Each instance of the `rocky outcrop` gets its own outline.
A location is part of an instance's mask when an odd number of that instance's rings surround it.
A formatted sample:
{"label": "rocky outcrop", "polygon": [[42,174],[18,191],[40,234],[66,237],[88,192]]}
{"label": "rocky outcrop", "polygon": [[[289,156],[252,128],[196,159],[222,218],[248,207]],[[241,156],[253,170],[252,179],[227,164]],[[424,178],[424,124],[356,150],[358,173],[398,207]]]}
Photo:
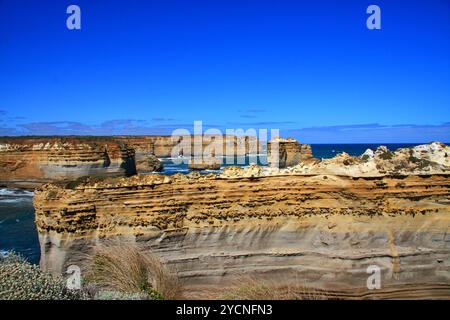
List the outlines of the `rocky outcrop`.
{"label": "rocky outcrop", "polygon": [[[187,157],[203,158],[203,153],[221,156],[226,154],[233,155],[257,154],[262,150],[257,137],[224,135],[220,136],[221,142],[218,137],[207,135],[202,136],[119,136],[113,138],[126,144],[135,150],[136,154],[135,156],[137,165],[138,172],[142,172],[161,171],[154,158],[152,158],[153,165],[147,165],[150,154],[161,158],[166,158],[182,156]],[[205,161],[190,161],[188,165],[190,169],[195,170],[206,170],[204,169],[216,170],[220,169],[221,161],[213,161],[207,158]],[[152,168],[156,170],[149,170]]]}
{"label": "rocky outcrop", "polygon": [[359,157],[355,157],[351,156],[346,153],[342,153],[333,158],[313,161],[304,161],[293,167],[280,170],[273,168],[265,170],[265,174],[282,174],[286,173],[309,174],[337,174],[357,177],[368,176],[380,176],[389,175],[398,176],[414,174],[420,174],[422,175],[448,173],[450,170],[450,146],[437,142],[430,143],[432,144],[421,145],[410,148],[402,148],[395,151],[390,151],[384,145],[373,151],[369,149]]}
{"label": "rocky outcrop", "polygon": [[268,161],[271,167],[284,168],[294,166],[306,161],[309,161],[313,159],[312,153],[311,146],[306,144],[301,144],[294,139],[290,138],[286,139],[278,138],[273,138],[268,144],[267,151],[268,149]]}
{"label": "rocky outcrop", "polygon": [[247,168],[229,167],[222,173],[203,176],[197,174],[165,176],[153,175],[115,178],[72,185],[48,184],[36,189],[34,202],[41,247],[41,267],[56,272],[62,272],[69,264],[81,264],[83,257],[103,241],[114,238],[139,244],[145,250],[152,250],[177,269],[193,297],[198,297],[199,292],[215,293],[218,285],[224,288],[246,274],[274,280],[281,284],[289,284],[295,279],[303,285],[324,289],[330,292],[360,292],[367,289],[368,267],[376,265],[381,271],[381,289],[371,292],[378,297],[413,297],[419,290],[424,297],[450,297],[450,172],[446,168],[445,145],[418,146],[413,151],[399,150],[391,156],[376,156],[371,160],[341,155],[327,163],[311,165],[316,170],[328,170],[342,166],[362,166],[366,161],[387,162],[379,168],[389,168],[393,159],[401,159],[412,152],[413,156],[441,164],[426,174],[421,174],[422,166],[407,164],[412,171],[405,175],[380,174],[370,175],[357,170],[343,170],[336,173],[300,173],[292,169],[263,168],[253,165]]}
{"label": "rocky outcrop", "polygon": [[[85,175],[106,177],[111,176],[131,175],[136,173],[136,166],[139,173],[162,171],[162,164],[157,157],[186,156],[198,156],[204,153],[220,156],[227,154],[237,155],[256,154],[261,150],[257,137],[237,136],[228,135],[220,136],[205,135],[203,136],[182,136],[178,137],[166,136],[130,136],[108,137],[6,137],[0,138],[0,185],[16,187],[33,188],[43,183],[56,180],[75,179]],[[216,168],[218,164],[209,164],[210,168]]]}
{"label": "rocky outcrop", "polygon": [[99,138],[78,138],[74,137],[58,138],[44,137],[46,138],[28,137],[12,138],[12,137],[0,139],[0,184],[9,186],[28,187],[33,187],[42,183],[59,180],[75,179],[84,176],[125,176],[135,174],[134,150],[121,143],[111,139]]}
{"label": "rocky outcrop", "polygon": [[164,167],[162,162],[154,155],[149,155],[140,153],[136,155],[136,166],[138,173],[157,172],[158,172],[162,171]]}
{"label": "rocky outcrop", "polygon": [[218,159],[214,157],[207,157],[205,158],[194,158],[190,160],[189,159],[188,168],[191,170],[219,170],[221,167],[221,161]]}

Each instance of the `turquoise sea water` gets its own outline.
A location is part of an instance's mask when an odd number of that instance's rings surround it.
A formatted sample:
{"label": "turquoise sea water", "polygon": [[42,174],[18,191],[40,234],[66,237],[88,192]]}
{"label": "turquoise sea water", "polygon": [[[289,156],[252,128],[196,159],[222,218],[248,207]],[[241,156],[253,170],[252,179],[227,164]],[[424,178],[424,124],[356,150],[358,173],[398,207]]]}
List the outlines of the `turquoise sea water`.
{"label": "turquoise sea water", "polygon": [[[0,189],[0,253],[12,250],[22,255],[34,263],[39,263],[40,251],[37,233],[34,221],[34,211],[32,203],[33,192],[16,189],[5,189]],[[334,145],[312,145],[313,155],[318,158],[331,158],[341,152],[346,152],[352,155],[360,155],[368,148],[375,149],[379,144],[338,144]],[[187,173],[188,171],[187,164],[173,164],[172,159],[163,159],[165,169],[164,174]],[[396,150],[397,148],[413,146],[413,144],[384,144],[391,150]],[[251,160],[247,157],[242,165],[248,165]],[[256,162],[263,164],[265,160],[264,156]],[[201,173],[214,172],[216,171],[205,171]]]}

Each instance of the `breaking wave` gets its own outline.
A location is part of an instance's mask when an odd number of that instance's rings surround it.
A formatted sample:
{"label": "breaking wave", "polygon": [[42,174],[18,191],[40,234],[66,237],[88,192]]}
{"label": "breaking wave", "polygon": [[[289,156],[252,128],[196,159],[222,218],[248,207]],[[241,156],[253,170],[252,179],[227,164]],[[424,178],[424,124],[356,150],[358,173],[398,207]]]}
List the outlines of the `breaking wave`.
{"label": "breaking wave", "polygon": [[34,194],[33,192],[26,190],[11,188],[4,188],[0,189],[0,203],[15,203],[25,201],[31,201]]}

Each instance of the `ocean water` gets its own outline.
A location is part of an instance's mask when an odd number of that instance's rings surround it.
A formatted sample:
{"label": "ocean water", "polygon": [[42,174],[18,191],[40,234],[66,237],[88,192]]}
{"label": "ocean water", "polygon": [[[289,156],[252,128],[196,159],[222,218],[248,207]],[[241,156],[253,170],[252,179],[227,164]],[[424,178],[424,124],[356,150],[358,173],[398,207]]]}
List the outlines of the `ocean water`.
{"label": "ocean water", "polygon": [[400,148],[411,147],[418,145],[416,144],[332,144],[334,145],[326,144],[312,144],[311,146],[314,157],[324,159],[333,157],[340,153],[345,152],[352,156],[359,156],[365,152],[368,148],[375,150],[378,146],[382,145],[386,146],[389,150],[394,151]]}
{"label": "ocean water", "polygon": [[16,252],[27,258],[31,263],[38,263],[40,256],[40,250],[37,233],[34,221],[33,194],[32,192],[18,189],[0,189],[0,253],[4,253],[11,250]]}
{"label": "ocean water", "polygon": [[[220,170],[204,170],[200,171],[199,170],[200,174],[219,173],[224,167],[231,166],[247,166],[252,163],[256,163],[259,165],[267,165],[267,158],[265,154],[258,155],[237,157],[221,157],[222,163]],[[161,159],[163,163],[164,167],[164,171],[161,173],[168,175],[172,175],[178,173],[185,174],[189,172],[188,165],[189,158],[165,158]]]}
{"label": "ocean water", "polygon": [[[40,258],[40,249],[38,241],[38,237],[34,221],[34,211],[32,201],[33,193],[25,190],[2,188],[0,191],[0,254],[13,250],[26,258],[33,263],[38,263]],[[361,155],[368,148],[374,149],[381,144],[337,144],[333,145],[313,144],[312,147],[313,155],[318,158],[330,158],[335,156],[342,151],[354,156]],[[177,173],[188,173],[187,161],[182,164],[174,164],[172,159],[162,159],[165,168],[163,173],[169,175]],[[261,165],[266,164],[266,159],[265,155],[261,155],[256,159],[247,157],[239,159],[238,165],[247,166],[252,162],[256,162]],[[399,148],[414,146],[414,144],[383,144],[393,151]],[[221,171],[219,170],[205,170],[200,173],[205,174]],[[230,164],[224,163],[222,167],[237,164]]]}

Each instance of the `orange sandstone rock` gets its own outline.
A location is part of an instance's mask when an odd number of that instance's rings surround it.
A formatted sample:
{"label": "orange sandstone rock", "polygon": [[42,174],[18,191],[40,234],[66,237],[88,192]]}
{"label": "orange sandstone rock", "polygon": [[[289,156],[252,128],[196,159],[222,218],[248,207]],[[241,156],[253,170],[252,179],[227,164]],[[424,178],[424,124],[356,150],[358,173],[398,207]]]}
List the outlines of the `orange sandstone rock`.
{"label": "orange sandstone rock", "polygon": [[135,174],[136,170],[134,159],[134,150],[119,142],[107,138],[47,137],[22,137],[14,138],[0,138],[0,183],[8,185],[23,186],[34,186],[44,182],[78,178],[82,176],[125,176]]}

